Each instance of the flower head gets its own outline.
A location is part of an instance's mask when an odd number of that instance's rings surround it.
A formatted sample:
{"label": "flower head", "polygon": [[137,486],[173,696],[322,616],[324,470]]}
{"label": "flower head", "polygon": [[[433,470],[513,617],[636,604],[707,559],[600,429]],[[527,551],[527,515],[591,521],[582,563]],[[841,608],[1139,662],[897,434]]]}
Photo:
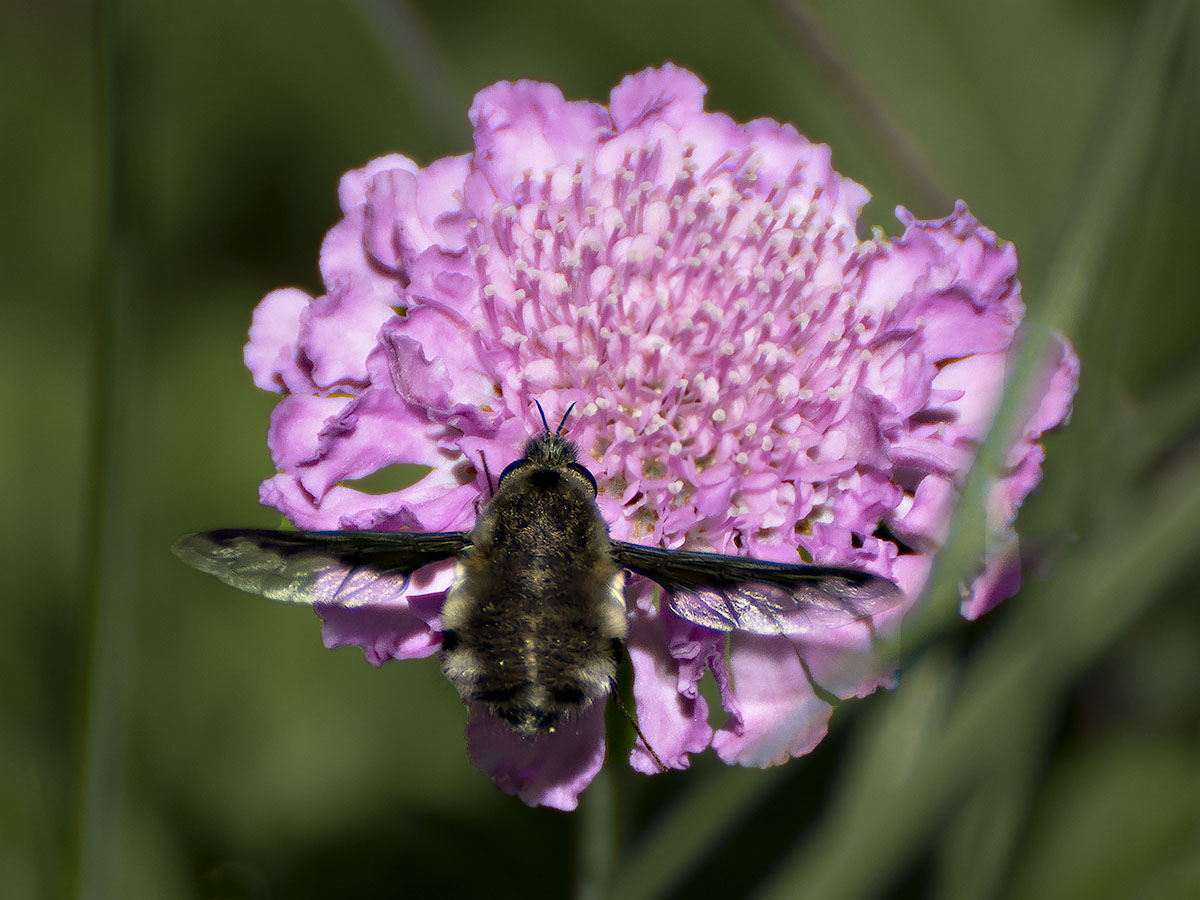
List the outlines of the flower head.
{"label": "flower head", "polygon": [[[539,428],[533,401],[555,414],[575,405],[567,430],[599,486],[598,504],[615,540],[860,567],[892,579],[915,599],[942,542],[961,482],[997,406],[1022,310],[1014,254],[960,205],[943,221],[919,221],[901,209],[902,237],[861,241],[855,231],[867,192],[831,169],[829,150],[768,119],[742,124],[703,109],[704,86],[693,74],[670,65],[628,77],[613,90],[608,106],[566,100],[552,84],[501,82],[479,93],[471,110],[475,150],[422,168],[403,156],[386,156],[342,177],[342,220],[328,233],[320,254],[324,296],[287,289],[268,294],[256,311],[245,358],[258,386],[285,394],[273,413],[268,441],[279,473],[262,485],[261,499],[305,529],[469,530],[488,487],[482,461],[503,467]],[[870,629],[853,625],[795,638],[718,633],[682,620],[655,604],[650,584],[632,576],[626,588],[635,701],[641,728],[665,765],[681,768],[710,744],[726,762],[768,766],[813,749],[825,732],[831,697],[862,696],[893,678],[870,654]],[[467,730],[471,760],[526,802],[571,808],[604,759],[603,709],[586,709],[576,727],[528,741],[475,709]],[[321,608],[326,645],[360,645],[371,662],[430,655],[439,648],[439,610],[454,573],[443,564],[421,570],[405,592],[372,608]],[[1005,535],[1022,500],[1040,479],[1040,435],[1067,418],[1079,368],[1074,352],[1061,340],[1059,355],[991,499]],[[975,616],[1015,589],[1012,552],[991,560],[964,609]],[[378,495],[357,488],[353,482],[397,462],[427,466],[429,473],[412,487]],[[697,684],[707,670],[715,674],[726,718],[714,728]],[[658,766],[639,746],[630,762],[646,772]]]}

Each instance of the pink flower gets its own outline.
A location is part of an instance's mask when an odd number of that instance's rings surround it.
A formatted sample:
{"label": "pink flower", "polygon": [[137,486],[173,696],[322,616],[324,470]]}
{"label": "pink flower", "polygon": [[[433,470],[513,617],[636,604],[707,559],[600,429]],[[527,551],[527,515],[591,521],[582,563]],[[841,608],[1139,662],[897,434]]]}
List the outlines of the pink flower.
{"label": "pink flower", "polygon": [[[272,415],[268,441],[279,472],[262,485],[261,498],[304,529],[469,530],[487,490],[481,459],[498,472],[540,428],[535,399],[554,417],[575,403],[566,431],[599,484],[598,503],[615,539],[860,567],[895,580],[912,601],[921,591],[968,468],[998,404],[1022,311],[1014,253],[960,205],[943,221],[918,221],[901,209],[902,237],[860,241],[855,232],[868,193],[830,168],[830,150],[769,119],[742,124],[703,109],[704,86],[693,74],[669,65],[628,77],[613,90],[608,106],[567,101],[552,84],[500,82],[479,93],[471,110],[475,151],[421,168],[403,156],[383,157],[343,177],[339,194],[344,218],[328,233],[320,256],[326,294],[313,298],[293,288],[272,292],[256,310],[245,357],[257,385],[285,394]],[[870,654],[872,635],[862,624],[792,638],[721,634],[686,622],[654,604],[650,584],[631,576],[626,589],[637,716],[663,763],[680,769],[710,744],[726,762],[765,767],[810,751],[826,733],[830,697],[865,696],[894,676]],[[528,742],[474,709],[467,732],[469,755],[501,787],[530,803],[571,808],[604,759],[603,713],[588,710],[572,728]],[[453,568],[430,567],[386,604],[357,609],[321,608],[326,646],[360,645],[371,662],[431,655],[439,648],[439,611]],[[1067,419],[1079,369],[1072,348],[1060,340],[1060,353],[991,498],[998,531],[1007,536],[1020,503],[1040,479],[1041,434]],[[1015,535],[979,579],[963,610],[974,617],[1015,590]],[[354,481],[397,462],[428,466],[429,475],[409,488],[376,496],[355,488]],[[714,672],[726,716],[714,727],[697,683],[706,671]],[[640,746],[630,756],[636,769],[657,770]],[[902,609],[873,625],[894,628]]]}

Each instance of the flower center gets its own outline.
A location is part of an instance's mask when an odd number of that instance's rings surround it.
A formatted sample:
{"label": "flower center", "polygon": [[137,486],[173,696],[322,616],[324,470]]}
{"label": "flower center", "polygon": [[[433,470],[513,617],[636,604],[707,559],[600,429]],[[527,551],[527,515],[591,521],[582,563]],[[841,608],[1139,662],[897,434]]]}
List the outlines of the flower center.
{"label": "flower center", "polygon": [[673,158],[657,143],[597,157],[596,170],[562,168],[525,174],[509,204],[497,203],[486,220],[472,220],[470,234],[482,295],[476,338],[515,414],[547,391],[577,393],[579,417],[595,427],[596,440],[582,449],[602,464],[602,487],[619,494],[643,511],[686,504],[712,465],[733,462],[727,474],[736,478],[772,471],[794,472],[796,455],[812,451],[851,394],[863,367],[863,342],[874,323],[859,321],[847,272],[858,244],[849,228],[834,222],[800,164],[783,183],[759,185],[757,152],[724,156],[701,172],[690,147]]}

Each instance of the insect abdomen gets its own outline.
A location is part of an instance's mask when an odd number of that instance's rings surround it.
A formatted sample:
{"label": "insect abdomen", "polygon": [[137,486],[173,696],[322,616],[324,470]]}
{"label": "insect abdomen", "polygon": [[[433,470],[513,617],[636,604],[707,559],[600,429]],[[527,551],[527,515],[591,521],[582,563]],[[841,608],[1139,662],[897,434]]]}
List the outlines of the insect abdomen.
{"label": "insect abdomen", "polygon": [[624,638],[624,620],[605,613],[612,594],[621,590],[620,569],[605,582],[575,567],[556,570],[553,581],[504,578],[472,578],[470,559],[460,563],[460,579],[443,612],[443,669],[467,703],[481,702],[520,733],[530,735],[554,729],[562,716],[606,696],[617,671],[617,642]]}

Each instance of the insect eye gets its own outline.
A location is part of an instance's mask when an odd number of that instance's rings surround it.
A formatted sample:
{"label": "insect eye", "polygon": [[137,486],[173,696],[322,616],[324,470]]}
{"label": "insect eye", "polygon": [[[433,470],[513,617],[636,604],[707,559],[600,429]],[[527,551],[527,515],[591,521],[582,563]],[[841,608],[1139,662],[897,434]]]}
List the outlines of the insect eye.
{"label": "insect eye", "polygon": [[591,472],[585,467],[581,465],[572,463],[568,468],[579,474],[590,484],[593,496],[597,494],[598,489],[597,484]]}
{"label": "insect eye", "polygon": [[530,463],[527,458],[523,458],[514,461],[504,468],[500,476],[498,484],[502,484],[509,475],[516,470]]}

